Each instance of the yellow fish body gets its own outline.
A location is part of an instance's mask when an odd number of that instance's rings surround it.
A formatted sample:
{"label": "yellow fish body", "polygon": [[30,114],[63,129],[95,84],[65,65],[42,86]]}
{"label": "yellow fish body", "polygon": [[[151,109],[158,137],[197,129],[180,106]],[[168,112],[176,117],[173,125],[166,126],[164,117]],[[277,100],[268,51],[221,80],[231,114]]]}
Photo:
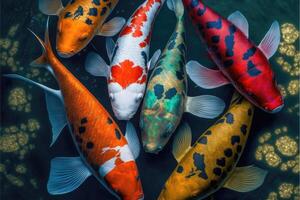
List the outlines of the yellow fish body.
{"label": "yellow fish body", "polygon": [[[247,192],[255,189],[262,184],[266,175],[265,171],[252,166],[246,167],[236,168],[236,165],[242,153],[246,143],[251,126],[254,110],[254,106],[246,100],[240,97],[235,97],[232,101],[230,108],[223,116],[198,139],[192,147],[189,147],[191,140],[191,136],[189,127],[181,127],[180,132],[174,140],[173,147],[173,154],[179,163],[167,181],[158,199],[161,200],[179,200],[188,199],[196,197],[202,199],[208,196],[223,186],[241,192]],[[185,152],[183,149],[187,149]]]}
{"label": "yellow fish body", "polygon": [[95,35],[112,36],[118,33],[124,25],[125,21],[124,18],[116,17],[105,24],[105,21],[117,4],[119,0],[70,0],[66,7],[62,6],[61,0],[39,0],[39,8],[44,14],[51,15],[58,15],[59,19],[57,25],[57,35],[56,46],[58,54],[62,57],[70,57],[74,55],[80,51],[92,40]]}

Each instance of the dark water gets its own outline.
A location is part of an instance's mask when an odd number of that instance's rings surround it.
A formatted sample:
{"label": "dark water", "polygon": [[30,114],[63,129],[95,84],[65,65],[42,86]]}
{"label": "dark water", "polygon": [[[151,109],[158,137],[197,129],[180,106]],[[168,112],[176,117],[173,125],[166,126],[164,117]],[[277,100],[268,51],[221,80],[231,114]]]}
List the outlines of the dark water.
{"label": "dark water", "polygon": [[[76,156],[77,154],[67,129],[61,135],[53,147],[49,148],[51,137],[51,128],[47,115],[43,92],[20,81],[10,80],[2,78],[1,83],[1,136],[5,135],[2,129],[14,125],[18,126],[31,118],[37,119],[41,127],[37,132],[37,137],[29,141],[36,146],[27,152],[23,158],[19,158],[16,152],[1,152],[1,163],[5,165],[6,172],[0,172],[1,190],[1,199],[68,199],[109,200],[113,198],[94,178],[90,178],[76,190],[66,195],[50,196],[46,190],[50,161],[55,156]],[[243,166],[254,164],[268,171],[269,173],[263,185],[257,190],[247,193],[239,193],[225,189],[220,190],[211,198],[221,200],[240,200],[267,199],[268,194],[273,191],[278,193],[278,187],[283,183],[290,183],[297,187],[299,180],[297,174],[290,169],[286,171],[280,170],[279,165],[275,167],[270,166],[265,160],[259,160],[255,159],[255,153],[259,145],[258,138],[264,133],[268,131],[272,133],[272,138],[267,142],[274,146],[276,140],[279,136],[274,134],[275,129],[285,126],[289,129],[285,134],[296,140],[299,132],[299,112],[288,113],[288,109],[299,102],[298,95],[287,95],[286,100],[286,106],[280,113],[271,115],[256,109],[250,136],[246,148],[238,166]],[[8,38],[13,42],[19,41],[18,53],[12,58],[20,62],[15,73],[24,74],[30,73],[29,63],[40,54],[41,48],[26,28],[30,28],[40,35],[43,35],[46,17],[40,14],[37,8],[37,1],[31,0],[21,0],[19,1],[1,1],[1,39]],[[205,2],[224,17],[237,10],[241,11],[248,19],[251,39],[258,45],[274,20],[278,20],[280,24],[291,23],[299,30],[299,0],[206,0]],[[166,180],[176,165],[176,162],[171,153],[171,142],[159,155],[149,155],[142,152],[137,161],[144,190],[146,200],[151,200],[157,197]],[[72,71],[112,114],[107,92],[105,79],[92,77],[85,72],[83,68],[86,53],[96,49],[91,45],[71,59],[60,59]],[[164,6],[156,20],[151,43],[151,54],[158,48],[162,49],[172,33],[176,22],[173,13]],[[191,25],[190,20],[186,18],[188,60],[195,59],[207,66],[213,66],[205,51],[205,47],[200,41]],[[31,112],[15,111],[11,109],[8,103],[9,92],[16,87],[24,88],[26,92],[32,94],[31,107]],[[233,89],[230,85],[213,90],[205,90],[197,87],[189,79],[189,95],[194,96],[202,94],[211,94],[223,98],[228,105]],[[193,132],[193,141],[216,121],[197,118],[185,113],[182,120],[190,124]],[[125,1],[120,2],[111,16],[122,16],[127,19],[143,1],[139,0]],[[271,61],[278,83],[287,86],[292,79],[297,81],[298,77],[293,77],[283,71],[281,66],[274,61],[280,54],[276,53]],[[104,56],[105,38],[97,37],[91,42],[97,49],[98,53]],[[50,36],[54,42],[57,17],[51,17],[50,30]],[[9,178],[8,174],[14,175],[25,184],[18,186]],[[15,35],[8,37],[10,27],[19,23],[19,27]],[[13,69],[6,64],[1,64],[1,73],[11,73]],[[19,173],[14,170],[19,163],[27,167],[26,173]],[[47,86],[57,88],[56,80],[48,77]],[[277,152],[283,162],[295,158],[282,155]],[[46,70],[40,69],[40,74],[32,79],[37,79],[46,75]],[[139,114],[131,121],[138,127]],[[125,122],[118,121],[121,129],[125,131]],[[288,199],[296,199],[296,195],[292,194]],[[36,180],[36,187],[31,183],[31,179]],[[296,48],[299,52],[299,44],[297,39]],[[6,51],[2,47],[0,51]]]}

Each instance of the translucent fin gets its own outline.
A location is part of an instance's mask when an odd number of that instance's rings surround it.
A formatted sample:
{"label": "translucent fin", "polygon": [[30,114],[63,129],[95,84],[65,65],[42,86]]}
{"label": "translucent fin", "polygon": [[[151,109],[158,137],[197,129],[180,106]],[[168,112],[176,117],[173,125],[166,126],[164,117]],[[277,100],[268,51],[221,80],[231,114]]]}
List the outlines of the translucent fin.
{"label": "translucent fin", "polygon": [[173,142],[172,151],[173,155],[177,161],[177,162],[181,162],[180,161],[186,153],[191,147],[192,137],[192,133],[190,127],[187,123],[183,123],[179,128]]}
{"label": "translucent fin", "polygon": [[279,24],[276,20],[275,22],[273,22],[269,30],[259,45],[260,50],[263,52],[268,59],[272,57],[276,52],[278,48],[280,41],[280,29]]}
{"label": "translucent fin", "polygon": [[215,118],[221,114],[224,110],[225,106],[225,104],[223,100],[215,96],[207,95],[202,95],[200,96],[193,97],[189,97],[187,98],[186,107],[186,111],[184,112],[188,112],[199,117],[204,118],[211,119]]}
{"label": "translucent fin", "polygon": [[39,10],[43,13],[47,15],[59,15],[59,14],[62,10],[64,8],[62,4],[61,0],[39,0]]}
{"label": "translucent fin", "polygon": [[170,10],[174,11],[177,18],[179,18],[183,16],[184,12],[184,8],[181,0],[167,0],[167,5]]}
{"label": "translucent fin", "polygon": [[124,18],[120,17],[114,17],[114,18],[104,24],[103,25],[99,31],[98,35],[102,36],[111,37],[115,35],[120,32],[120,31],[124,25],[126,21]]}
{"label": "translucent fin", "polygon": [[231,14],[228,18],[229,22],[230,21],[238,28],[244,33],[247,38],[249,37],[249,26],[248,22],[246,18],[241,12],[237,11],[235,11],[235,12]]}
{"label": "translucent fin", "polygon": [[47,189],[50,194],[55,195],[64,194],[72,191],[79,187],[90,175],[91,177],[91,173],[85,165],[80,157],[58,157],[51,160],[51,165],[49,178],[47,186]]}
{"label": "translucent fin", "polygon": [[63,98],[57,98],[57,95],[52,94],[54,93],[45,92],[46,97],[46,101],[49,119],[52,127],[52,141],[50,146],[52,146],[55,142],[65,126],[67,125],[67,117],[66,117],[64,105],[61,99]]}
{"label": "translucent fin", "polygon": [[188,75],[193,82],[197,85],[205,89],[210,89],[219,87],[230,83],[229,81],[223,74],[220,70],[214,70],[206,68],[196,61],[189,61],[186,65],[186,70]]}
{"label": "translucent fin", "polygon": [[252,165],[253,166],[241,167],[237,167],[234,171],[233,173],[226,182],[224,186],[226,188],[239,192],[248,192],[252,191],[256,189],[262,185],[267,174],[267,171],[264,170],[260,168],[256,167]]}
{"label": "translucent fin", "polygon": [[89,52],[85,61],[85,68],[87,72],[94,76],[96,76],[107,77],[108,73],[109,66],[106,63],[101,56],[93,52]]}
{"label": "translucent fin", "polygon": [[107,54],[109,58],[110,61],[112,61],[112,57],[114,52],[115,44],[115,43],[112,38],[110,38],[110,37],[106,39],[106,46]]}
{"label": "translucent fin", "polygon": [[148,70],[152,70],[156,64],[159,59],[159,58],[161,54],[161,50],[159,49],[157,50],[156,50],[152,56],[152,57],[148,62],[147,66]]}
{"label": "translucent fin", "polygon": [[136,130],[132,123],[128,121],[126,125],[126,131],[125,138],[127,139],[128,145],[135,159],[138,158],[138,157],[140,153],[140,144],[139,139],[137,135]]}
{"label": "translucent fin", "polygon": [[52,128],[52,141],[50,146],[52,146],[56,140],[67,123],[67,118],[66,118],[64,106],[62,97],[61,92],[60,90],[55,90],[43,85],[26,78],[19,75],[13,74],[7,74],[2,76],[6,77],[13,78],[21,80],[37,86],[44,90],[46,95],[46,99],[47,107],[49,118]]}

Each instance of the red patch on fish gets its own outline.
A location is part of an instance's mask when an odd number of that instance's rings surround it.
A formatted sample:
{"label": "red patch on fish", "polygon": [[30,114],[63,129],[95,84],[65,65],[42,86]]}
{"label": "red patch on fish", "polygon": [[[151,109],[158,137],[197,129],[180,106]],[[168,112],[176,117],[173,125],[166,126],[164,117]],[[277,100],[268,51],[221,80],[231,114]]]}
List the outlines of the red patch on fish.
{"label": "red patch on fish", "polygon": [[120,34],[120,37],[127,35],[132,33],[132,36],[135,37],[139,37],[143,36],[142,28],[144,24],[144,22],[146,22],[148,18],[147,17],[147,13],[156,2],[160,3],[160,4],[162,3],[161,0],[148,0],[146,4],[147,5],[141,6],[141,7],[137,9],[132,18],[129,25],[126,25],[126,26],[122,31]]}
{"label": "red patch on fish", "polygon": [[[109,79],[109,83],[114,82],[116,82],[121,85],[123,89],[127,88],[130,84],[135,83],[143,84],[146,80],[146,75],[143,75],[144,68],[143,70],[143,68],[139,66],[135,66],[134,62],[133,62],[129,60],[125,60],[117,65],[112,66],[111,71],[111,78]],[[140,77],[143,76],[142,78]]]}
{"label": "red patch on fish", "polygon": [[144,41],[139,44],[141,48],[143,48],[147,46],[148,45],[149,45],[151,37],[152,32],[150,31],[148,35]]}

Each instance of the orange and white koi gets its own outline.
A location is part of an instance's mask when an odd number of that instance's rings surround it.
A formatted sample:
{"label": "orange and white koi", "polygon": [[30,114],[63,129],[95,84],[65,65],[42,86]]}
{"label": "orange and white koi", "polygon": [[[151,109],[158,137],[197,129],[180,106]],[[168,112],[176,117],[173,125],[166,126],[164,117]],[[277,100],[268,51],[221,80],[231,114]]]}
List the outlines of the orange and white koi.
{"label": "orange and white koi", "polygon": [[33,66],[44,66],[51,69],[58,82],[60,90],[55,90],[15,74],[4,75],[8,77],[20,79],[40,87],[45,91],[47,107],[52,128],[53,135],[51,145],[54,143],[65,126],[68,125],[71,131],[72,138],[79,153],[80,157],[60,157],[54,158],[51,162],[51,168],[47,188],[49,193],[54,195],[67,193],[72,191],[79,187],[88,177],[93,176],[118,199],[131,200],[136,200],[143,199],[143,191],[135,160],[139,153],[140,147],[134,128],[131,124],[128,124],[125,138],[118,126],[104,107],[86,88],[55,56],[50,44],[48,33],[48,23],[44,42],[36,36],[44,49],[43,55],[32,63]]}
{"label": "orange and white koi", "polygon": [[139,106],[144,95],[146,84],[148,70],[154,66],[160,54],[160,50],[156,51],[151,59],[149,61],[149,51],[152,28],[155,18],[165,1],[166,0],[146,0],[134,13],[122,30],[116,43],[111,40],[107,40],[107,52],[110,59],[110,66],[107,65],[100,56],[94,53],[89,54],[86,61],[86,70],[92,74],[98,76],[103,76],[107,77],[108,83],[108,89],[114,114],[120,120],[128,120],[134,116]]}
{"label": "orange and white koi", "polygon": [[105,24],[105,21],[117,4],[119,0],[70,0],[66,7],[63,7],[61,0],[39,0],[39,8],[44,14],[49,15],[58,15],[59,19],[57,25],[57,37],[56,46],[58,54],[62,57],[70,57],[81,51],[92,40],[95,35],[108,36],[113,36],[119,32],[125,23],[125,19],[120,17],[115,17]]}

